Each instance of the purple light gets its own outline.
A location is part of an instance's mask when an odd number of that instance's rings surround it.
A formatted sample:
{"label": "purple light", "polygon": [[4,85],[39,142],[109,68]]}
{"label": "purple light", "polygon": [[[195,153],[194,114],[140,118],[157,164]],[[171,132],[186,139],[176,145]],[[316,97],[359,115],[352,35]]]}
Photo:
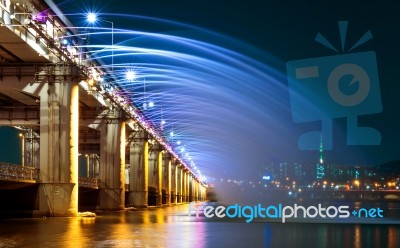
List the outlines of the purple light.
{"label": "purple light", "polygon": [[40,12],[38,13],[32,17],[33,20],[39,23],[44,24],[46,23],[47,19],[47,13],[44,12]]}

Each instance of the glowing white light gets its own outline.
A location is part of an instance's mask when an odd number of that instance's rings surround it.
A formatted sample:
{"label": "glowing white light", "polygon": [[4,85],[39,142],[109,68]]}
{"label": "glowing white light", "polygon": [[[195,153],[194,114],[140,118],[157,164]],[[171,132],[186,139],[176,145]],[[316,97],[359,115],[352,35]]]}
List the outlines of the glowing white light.
{"label": "glowing white light", "polygon": [[174,136],[174,132],[172,130],[170,133],[171,138],[172,137]]}
{"label": "glowing white light", "polygon": [[288,194],[291,195],[292,195],[292,192],[290,190]]}
{"label": "glowing white light", "polygon": [[162,119],[161,124],[165,125],[163,124],[166,124],[166,122],[167,121],[163,120]]}
{"label": "glowing white light", "polygon": [[154,107],[154,102],[150,101],[148,105],[150,108]]}
{"label": "glowing white light", "polygon": [[130,70],[126,72],[126,79],[129,81],[134,81],[136,79],[136,75],[135,71],[131,70]]}
{"label": "glowing white light", "polygon": [[97,18],[97,15],[94,13],[88,13],[87,16],[87,20],[89,23],[93,23],[96,22]]}

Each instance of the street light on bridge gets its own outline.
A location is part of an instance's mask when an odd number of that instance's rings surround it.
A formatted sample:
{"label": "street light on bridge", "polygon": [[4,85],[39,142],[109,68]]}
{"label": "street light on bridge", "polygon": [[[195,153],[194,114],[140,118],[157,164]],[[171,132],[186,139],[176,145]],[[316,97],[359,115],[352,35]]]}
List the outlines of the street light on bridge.
{"label": "street light on bridge", "polygon": [[112,39],[111,50],[112,54],[111,59],[112,60],[111,64],[111,71],[114,72],[114,24],[112,21],[104,20],[105,19],[98,20],[97,15],[96,13],[88,13],[87,16],[87,20],[88,22],[93,24],[99,21],[109,23],[111,24],[111,31]]}
{"label": "street light on bridge", "polygon": [[129,70],[125,72],[127,73],[126,74],[125,76],[126,80],[130,81],[134,81],[135,80],[137,76],[136,77],[136,72],[133,70]]}

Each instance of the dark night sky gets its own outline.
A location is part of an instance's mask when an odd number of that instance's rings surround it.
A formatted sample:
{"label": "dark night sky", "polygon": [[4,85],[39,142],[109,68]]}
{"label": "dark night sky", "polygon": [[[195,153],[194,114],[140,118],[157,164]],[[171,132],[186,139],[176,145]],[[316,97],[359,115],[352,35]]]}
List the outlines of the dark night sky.
{"label": "dark night sky", "polygon": [[[335,120],[333,150],[326,153],[328,160],[338,163],[380,164],[388,161],[400,159],[397,142],[400,138],[398,127],[398,113],[400,85],[398,81],[400,30],[399,3],[391,4],[382,1],[378,3],[337,1],[333,4],[328,4],[324,1],[306,2],[300,1],[232,1],[181,0],[161,1],[147,0],[135,1],[76,1],[68,0],[64,1],[55,1],[65,13],[83,13],[87,10],[95,10],[104,14],[106,18],[112,20],[117,28],[169,33],[178,31],[155,25],[142,25],[133,18],[121,17],[117,14],[138,15],[165,19],[192,25],[225,35],[249,45],[238,48],[238,52],[254,58],[286,75],[286,61],[334,55],[337,54],[314,41],[315,35],[320,31],[334,46],[339,47],[340,42],[337,22],[343,20],[349,21],[347,41],[351,45],[369,29],[374,38],[358,48],[353,52],[376,51],[383,108],[381,113],[360,118],[360,124],[377,128],[382,133],[382,143],[378,146],[346,146],[345,138],[340,135],[341,130],[346,128],[344,118]],[[275,153],[249,161],[255,168],[274,159],[287,160],[314,161],[318,156],[315,152],[299,151],[296,146],[297,138],[308,126],[292,124],[290,114],[282,113],[282,120],[286,122],[286,127],[292,135],[282,135],[286,145]],[[250,150],[248,154],[259,154],[264,152],[264,144],[254,141],[257,147]],[[228,165],[222,166],[220,171],[212,162],[208,163],[214,168],[205,168],[203,171],[215,173],[227,170]],[[244,150],[249,149],[238,134],[236,142],[244,144],[233,147]],[[287,94],[283,93],[282,104],[290,108]],[[249,167],[243,164],[244,158],[235,169]],[[180,31],[190,31],[190,26],[180,27]],[[280,80],[282,85],[287,86],[287,82],[283,76]],[[241,173],[230,173],[234,177]],[[79,18],[73,21],[79,23]],[[235,47],[227,44],[231,49]],[[208,162],[202,159],[203,164]]]}

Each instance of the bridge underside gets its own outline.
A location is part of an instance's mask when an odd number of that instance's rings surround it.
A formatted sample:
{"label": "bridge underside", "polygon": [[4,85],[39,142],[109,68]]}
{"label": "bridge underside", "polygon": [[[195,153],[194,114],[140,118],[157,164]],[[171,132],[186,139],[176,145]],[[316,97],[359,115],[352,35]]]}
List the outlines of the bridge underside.
{"label": "bridge underside", "polygon": [[[150,205],[159,206],[205,199],[205,187],[179,157],[166,147],[165,143],[139,120],[134,106],[127,106],[126,101],[111,92],[103,89],[96,75],[111,73],[99,68],[100,61],[81,59],[84,52],[77,47],[65,47],[61,42],[61,38],[72,34],[76,31],[68,27],[69,21],[63,16],[58,16],[59,12],[56,6],[47,6],[44,2],[35,0],[21,0],[17,4],[12,1],[0,6],[0,126],[12,126],[20,129],[22,144],[22,161],[20,167],[37,172],[35,180],[22,181],[12,177],[11,170],[19,171],[11,166],[6,167],[4,176],[0,175],[0,193],[6,197],[14,195],[30,200],[28,205],[23,205],[18,197],[12,198],[11,209],[18,209],[19,205],[34,209],[33,214],[57,216],[76,216],[78,211],[78,206],[93,206],[97,209],[116,210],[128,207],[146,207]],[[29,19],[30,14],[43,11],[49,12],[45,23]],[[74,38],[76,43],[80,45],[78,38]]]}

